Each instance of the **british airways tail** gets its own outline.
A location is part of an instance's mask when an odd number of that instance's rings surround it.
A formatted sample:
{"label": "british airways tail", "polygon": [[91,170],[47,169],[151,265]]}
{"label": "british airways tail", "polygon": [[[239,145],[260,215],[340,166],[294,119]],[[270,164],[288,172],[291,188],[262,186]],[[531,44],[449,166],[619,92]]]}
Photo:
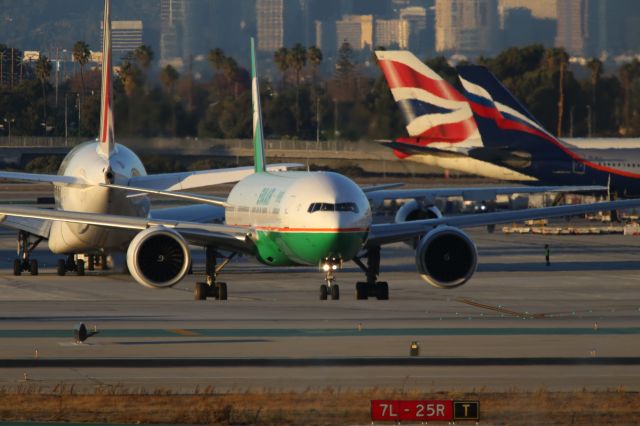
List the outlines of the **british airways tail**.
{"label": "british airways tail", "polygon": [[424,146],[436,142],[454,143],[461,147],[470,139],[477,141],[479,137],[477,127],[471,110],[466,100],[459,92],[410,52],[406,51],[375,51],[376,55],[393,96],[400,109],[407,124],[406,128],[410,138],[415,138],[414,143]]}
{"label": "british airways tail", "polygon": [[110,0],[105,0],[104,5],[103,28],[102,75],[101,98],[100,128],[99,139],[99,151],[104,157],[108,158],[115,149],[113,112],[112,108],[113,102],[112,75],[112,59],[111,36],[111,25]]}
{"label": "british airways tail", "polygon": [[[562,144],[557,138],[547,131],[529,111],[507,90],[486,67],[474,65],[457,66],[456,69],[477,123],[483,141],[486,146],[511,146],[519,140],[518,134],[526,133],[531,136],[536,136],[556,145]],[[542,150],[545,146],[538,146]]]}

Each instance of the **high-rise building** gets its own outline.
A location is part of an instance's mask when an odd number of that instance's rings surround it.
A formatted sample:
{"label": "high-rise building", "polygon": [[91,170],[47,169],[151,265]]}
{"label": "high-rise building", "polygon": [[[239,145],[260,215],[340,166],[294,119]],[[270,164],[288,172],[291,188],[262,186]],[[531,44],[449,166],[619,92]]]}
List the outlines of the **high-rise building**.
{"label": "high-rise building", "polygon": [[257,46],[258,50],[272,52],[284,46],[284,0],[256,0],[256,7],[257,31]]}
{"label": "high-rise building", "polygon": [[538,0],[534,1],[528,0],[499,0],[499,8],[501,16],[510,9],[523,8],[530,10],[533,17],[539,19],[557,19],[557,6],[558,0]]}
{"label": "high-rise building", "polygon": [[501,47],[505,48],[519,46],[523,46],[538,43],[548,47],[553,46],[556,33],[556,20],[552,19],[540,19],[532,16],[532,12],[529,8],[511,8],[503,12],[502,19],[502,32],[504,43]]}
{"label": "high-rise building", "polygon": [[479,53],[491,53],[495,51],[499,25],[497,7],[497,0],[436,0],[436,27],[435,31],[436,51],[440,52]]}
{"label": "high-rise building", "polygon": [[409,32],[408,49],[415,53],[426,53],[427,45],[426,45],[427,13],[426,7],[408,7],[401,9],[400,8],[399,19],[408,23]]}
{"label": "high-rise building", "polygon": [[395,19],[386,20],[382,19],[375,19],[375,47],[381,46],[386,47],[392,47],[402,49],[407,49],[409,45],[409,40],[410,26],[409,22],[405,20]]}
{"label": "high-rise building", "polygon": [[316,20],[314,24],[315,28],[315,45],[322,50],[325,55],[331,55],[336,52],[337,43],[336,38],[336,22],[332,20],[328,21],[322,21]]}
{"label": "high-rise building", "polygon": [[564,47],[571,55],[590,55],[595,54],[605,46],[601,46],[607,31],[606,26],[606,22],[604,10],[605,6],[605,2],[596,0],[564,0],[557,3],[557,34],[555,44],[558,47]]}
{"label": "high-rise building", "polygon": [[[137,49],[137,48],[143,44],[143,22],[139,20],[132,21],[112,21],[112,50],[116,56],[123,57]],[[104,25],[101,21],[101,26],[100,45],[102,46],[103,42],[102,37],[103,37],[102,30]]]}
{"label": "high-rise building", "polygon": [[343,42],[348,42],[354,50],[359,50],[367,48],[373,48],[373,15],[346,15],[340,20],[336,22],[336,34],[337,48],[339,49]]}
{"label": "high-rise building", "polygon": [[160,65],[163,66],[170,64],[177,68],[182,68],[186,58],[190,56],[190,41],[189,26],[187,21],[189,0],[161,0],[161,25],[160,48]]}

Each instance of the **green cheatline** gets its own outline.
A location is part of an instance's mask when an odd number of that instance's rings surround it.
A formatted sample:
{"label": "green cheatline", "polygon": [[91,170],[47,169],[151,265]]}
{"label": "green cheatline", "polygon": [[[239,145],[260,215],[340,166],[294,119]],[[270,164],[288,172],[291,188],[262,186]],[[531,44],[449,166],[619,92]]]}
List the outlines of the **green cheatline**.
{"label": "green cheatline", "polygon": [[[575,328],[562,327],[556,328],[545,327],[491,328],[487,327],[437,328],[364,328],[360,331],[355,328],[306,328],[302,329],[288,328],[217,329],[99,329],[97,335],[92,338],[124,338],[129,337],[144,338],[167,337],[316,337],[386,336],[500,336],[533,335],[634,335],[640,334],[640,327],[601,327],[596,330],[587,327]],[[0,330],[0,338],[73,338],[73,329],[43,329],[33,330],[8,329]]]}

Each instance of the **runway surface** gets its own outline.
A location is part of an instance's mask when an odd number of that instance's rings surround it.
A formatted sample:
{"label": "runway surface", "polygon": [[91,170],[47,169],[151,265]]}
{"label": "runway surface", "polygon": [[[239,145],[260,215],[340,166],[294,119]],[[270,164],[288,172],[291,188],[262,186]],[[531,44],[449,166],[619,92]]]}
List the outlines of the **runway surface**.
{"label": "runway surface", "polygon": [[[550,390],[613,389],[640,390],[640,238],[617,235],[553,236],[487,234],[482,228],[469,232],[479,247],[479,270],[469,283],[455,290],[436,290],[420,280],[415,270],[413,250],[400,244],[383,249],[382,280],[390,282],[390,301],[355,301],[354,284],[363,276],[351,262],[338,275],[342,300],[317,300],[323,275],[314,268],[291,269],[266,267],[242,258],[225,269],[220,277],[229,285],[229,301],[194,301],[190,290],[197,276],[190,276],[172,290],[156,291],[141,287],[128,276],[112,271],[94,273],[84,277],[56,276],[53,267],[57,258],[43,249],[36,254],[41,264],[41,276],[12,276],[9,270],[16,246],[11,232],[0,235],[0,387],[34,386],[49,390],[59,383],[74,384],[78,390],[106,386],[165,388],[191,393],[199,386],[212,386],[219,390],[393,387],[432,390],[532,390],[544,387]],[[81,345],[73,341],[73,327],[80,322],[98,332]],[[544,244],[551,244],[551,267],[544,266]],[[409,357],[409,345],[415,341],[420,346],[420,356]],[[196,252],[197,265],[202,269],[202,253]]]}

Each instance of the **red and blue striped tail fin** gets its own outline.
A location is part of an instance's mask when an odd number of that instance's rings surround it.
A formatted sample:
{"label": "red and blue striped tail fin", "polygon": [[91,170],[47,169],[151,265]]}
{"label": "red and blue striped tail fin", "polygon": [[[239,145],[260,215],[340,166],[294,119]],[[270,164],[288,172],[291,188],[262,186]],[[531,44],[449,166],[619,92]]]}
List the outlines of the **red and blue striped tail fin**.
{"label": "red and blue striped tail fin", "polygon": [[477,127],[471,110],[466,99],[457,90],[411,53],[407,51],[375,51],[376,55],[393,96],[401,111],[406,122],[406,128],[409,136],[418,140],[424,145],[436,142],[443,142],[459,144],[463,146],[466,141],[473,140],[477,143],[479,137]]}

